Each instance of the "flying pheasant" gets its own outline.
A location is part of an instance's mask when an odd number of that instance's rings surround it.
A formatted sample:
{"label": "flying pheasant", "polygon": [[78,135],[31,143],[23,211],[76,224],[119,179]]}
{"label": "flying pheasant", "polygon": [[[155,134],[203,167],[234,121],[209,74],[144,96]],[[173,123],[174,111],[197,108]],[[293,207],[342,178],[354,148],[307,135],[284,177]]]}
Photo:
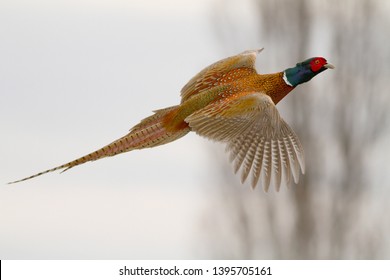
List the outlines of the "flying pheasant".
{"label": "flying pheasant", "polygon": [[247,51],[219,61],[204,69],[189,81],[181,91],[181,101],[178,105],[155,111],[153,115],[146,118],[132,128],[129,133],[102,148],[68,163],[59,166],[10,183],[15,183],[31,179],[49,172],[63,169],[67,170],[81,164],[137,149],[150,148],[171,142],[182,137],[191,131],[212,140],[226,143],[226,149],[230,154],[230,159],[234,164],[235,173],[241,168],[241,180],[243,183],[251,172],[251,186],[255,188],[261,176],[264,190],[268,191],[271,181],[278,192],[282,179],[288,184],[293,176],[294,183],[298,182],[300,172],[305,173],[303,150],[299,140],[295,133],[281,117],[275,105],[299,84],[306,82],[326,69],[335,67],[321,57],[313,57],[295,65],[296,66],[274,74],[258,74],[255,68],[255,58],[263,49]]}

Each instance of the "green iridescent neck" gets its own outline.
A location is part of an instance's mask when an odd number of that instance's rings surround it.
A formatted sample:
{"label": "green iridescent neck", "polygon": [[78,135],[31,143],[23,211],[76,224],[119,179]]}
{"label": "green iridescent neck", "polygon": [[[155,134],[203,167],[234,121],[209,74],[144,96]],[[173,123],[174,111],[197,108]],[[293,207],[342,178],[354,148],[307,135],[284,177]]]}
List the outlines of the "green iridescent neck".
{"label": "green iridescent neck", "polygon": [[313,78],[315,76],[324,70],[325,70],[325,68],[320,70],[316,72],[314,72],[311,70],[309,65],[306,62],[298,63],[295,67],[286,69],[283,74],[283,78],[286,83],[287,84],[291,86],[295,87],[300,84],[307,82]]}

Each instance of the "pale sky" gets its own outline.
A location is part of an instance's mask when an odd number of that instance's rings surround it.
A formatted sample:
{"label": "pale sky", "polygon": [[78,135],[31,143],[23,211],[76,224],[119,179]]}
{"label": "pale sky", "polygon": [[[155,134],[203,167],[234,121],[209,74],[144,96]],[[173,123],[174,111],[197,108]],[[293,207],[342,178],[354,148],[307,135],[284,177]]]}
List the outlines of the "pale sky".
{"label": "pale sky", "polygon": [[213,34],[210,10],[216,1],[66,1],[1,1],[0,6],[0,89],[1,95],[0,110],[1,138],[0,183],[0,259],[59,258],[100,258],[123,259],[190,258],[207,257],[200,247],[202,241],[197,237],[204,209],[209,205],[207,188],[214,183],[210,168],[210,147],[223,150],[220,146],[192,134],[174,143],[153,149],[138,151],[83,165],[62,174],[57,172],[9,187],[5,183],[67,162],[96,149],[127,133],[128,129],[157,109],[177,104],[181,87],[202,68],[232,53],[221,53]]}
{"label": "pale sky", "polygon": [[[136,151],[78,166],[62,174],[55,172],[10,187],[7,183],[62,164],[93,151],[126,134],[130,128],[157,109],[179,104],[180,90],[197,72],[215,61],[249,49],[265,47],[265,51],[256,61],[262,73],[271,73],[293,65],[297,58],[291,56],[287,62],[275,49],[268,48],[267,42],[257,42],[256,23],[250,0],[240,1],[240,5],[220,5],[224,0],[167,0],[161,1],[121,0],[58,0],[14,0],[0,2],[0,178],[0,259],[188,259],[213,257],[203,237],[209,233],[205,219],[206,215],[225,213],[226,207],[218,203],[221,172],[214,176],[218,162],[228,162],[223,145],[210,142],[192,133],[175,142],[156,148]],[[227,9],[221,15],[234,13],[234,25],[239,31],[233,45],[223,45],[223,31],[216,29],[215,18],[217,9]],[[282,207],[291,191],[283,187],[279,194],[272,192],[261,198]],[[372,200],[379,213],[385,203],[376,203],[388,198],[380,188]],[[372,148],[375,160],[382,154],[387,142]],[[326,51],[321,41],[314,49],[326,57],[333,57]],[[259,203],[253,197],[249,185],[245,184],[249,203]],[[315,80],[317,85],[331,79],[331,73]],[[283,117],[283,106],[288,106],[288,100],[279,107]],[[386,174],[380,174],[379,179],[387,181]],[[231,179],[239,185],[239,175]],[[230,23],[219,17],[228,29]],[[373,174],[380,173],[373,163]],[[331,61],[342,68],[342,62]],[[281,207],[281,214],[289,216]]]}

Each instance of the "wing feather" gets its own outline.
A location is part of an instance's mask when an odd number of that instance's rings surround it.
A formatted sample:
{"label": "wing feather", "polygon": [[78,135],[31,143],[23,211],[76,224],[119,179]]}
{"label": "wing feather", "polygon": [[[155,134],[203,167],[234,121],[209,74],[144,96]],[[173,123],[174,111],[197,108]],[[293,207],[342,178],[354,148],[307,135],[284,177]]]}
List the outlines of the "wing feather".
{"label": "wing feather", "polygon": [[279,139],[275,139],[277,140],[271,140],[272,152],[273,163],[273,171],[274,171],[273,175],[275,179],[274,184],[276,190],[278,191],[280,190],[281,178],[281,156],[279,144]]}
{"label": "wing feather", "polygon": [[251,183],[252,188],[255,188],[259,180],[262,168],[263,163],[264,151],[265,147],[264,146],[264,138],[261,138],[258,149],[256,155],[255,162],[252,173],[252,185]]}
{"label": "wing feather", "polygon": [[226,58],[215,63],[211,65],[204,69],[195,76],[182,88],[181,93],[181,102],[183,102],[192,96],[200,92],[225,83],[229,82],[229,79],[224,79],[231,70],[239,69],[241,70],[234,73],[234,77],[229,77],[236,79],[244,77],[255,72],[256,72],[255,65],[256,55],[264,49],[259,49],[257,50],[250,50],[231,57]]}
{"label": "wing feather", "polygon": [[267,141],[266,144],[264,152],[265,157],[263,163],[263,185],[263,189],[267,192],[268,192],[271,179],[272,163],[272,154],[270,145],[271,145],[270,141]]}
{"label": "wing feather", "polygon": [[271,98],[263,93],[255,92],[247,92],[235,98],[227,98],[213,103],[194,113],[185,119],[193,131],[200,135],[213,140],[227,143],[226,149],[230,154],[230,160],[234,165],[235,173],[241,168],[241,181],[245,182],[251,173],[251,186],[255,188],[261,176],[263,189],[267,192],[271,183],[278,192],[282,182],[290,183],[292,175],[297,184],[300,171],[304,172],[304,163],[303,150],[298,138],[294,132],[280,116]]}
{"label": "wing feather", "polygon": [[284,174],[285,182],[286,180],[286,184],[288,187],[291,181],[291,177],[290,162],[289,157],[287,153],[287,148],[285,143],[284,140],[279,140],[280,149],[281,153],[282,167],[282,174]]}

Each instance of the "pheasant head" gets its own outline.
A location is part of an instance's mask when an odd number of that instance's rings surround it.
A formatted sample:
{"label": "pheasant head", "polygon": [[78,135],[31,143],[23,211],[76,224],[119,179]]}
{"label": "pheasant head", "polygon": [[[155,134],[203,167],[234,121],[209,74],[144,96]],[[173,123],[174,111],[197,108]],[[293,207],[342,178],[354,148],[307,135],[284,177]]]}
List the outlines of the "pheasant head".
{"label": "pheasant head", "polygon": [[295,67],[286,69],[283,77],[284,81],[289,85],[295,87],[300,84],[307,82],[313,78],[313,77],[327,69],[334,69],[334,65],[327,63],[327,59],[320,57],[313,57],[315,58],[310,58],[302,62],[297,63]]}

